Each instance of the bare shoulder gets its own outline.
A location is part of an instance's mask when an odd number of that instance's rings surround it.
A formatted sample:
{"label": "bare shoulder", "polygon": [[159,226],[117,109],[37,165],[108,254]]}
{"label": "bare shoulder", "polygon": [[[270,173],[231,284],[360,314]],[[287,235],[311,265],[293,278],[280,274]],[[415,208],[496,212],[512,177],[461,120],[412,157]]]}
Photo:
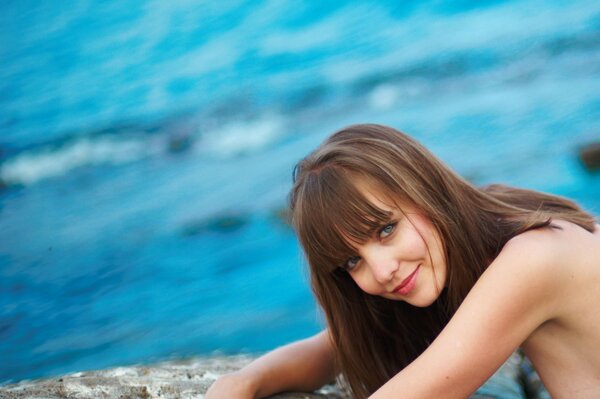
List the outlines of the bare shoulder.
{"label": "bare shoulder", "polygon": [[[544,312],[543,317],[552,318],[563,293],[567,296],[567,291],[575,287],[568,282],[572,280],[573,271],[581,269],[578,265],[583,262],[582,252],[589,251],[589,237],[594,235],[574,224],[562,221],[553,221],[553,227],[548,227],[531,230],[518,235],[509,240],[478,281],[474,288],[485,287],[486,295],[495,287],[502,286],[505,292],[518,301],[531,304],[544,304],[548,312]],[[536,309],[542,309],[536,305]]]}
{"label": "bare shoulder", "polygon": [[518,235],[509,240],[500,253],[504,257],[525,257],[540,261],[543,265],[556,265],[576,261],[588,254],[600,255],[600,226],[596,225],[596,229],[593,233],[573,223],[562,220],[552,220],[552,225],[545,228],[533,229]]}
{"label": "bare shoulder", "polygon": [[592,233],[575,224],[561,220],[552,220],[553,227],[536,229],[525,232],[509,240],[493,263],[505,269],[506,273],[517,273],[534,278],[544,291],[550,290],[555,294],[565,290],[571,290],[584,283],[591,277],[600,277],[600,226],[596,226],[596,230]]}
{"label": "bare shoulder", "polygon": [[568,243],[572,234],[565,232],[561,225],[556,228],[549,227],[531,230],[520,234],[510,239],[502,249],[497,257],[489,267],[494,268],[511,269],[510,272],[538,273],[555,269],[563,262],[563,257],[566,257],[569,247]]}

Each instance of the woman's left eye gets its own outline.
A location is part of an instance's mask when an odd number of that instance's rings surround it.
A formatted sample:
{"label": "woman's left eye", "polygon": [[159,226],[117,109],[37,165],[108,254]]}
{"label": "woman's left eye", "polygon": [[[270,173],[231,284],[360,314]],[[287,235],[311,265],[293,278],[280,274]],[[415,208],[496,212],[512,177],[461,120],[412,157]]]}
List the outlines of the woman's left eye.
{"label": "woman's left eye", "polygon": [[395,223],[390,223],[386,225],[379,231],[379,237],[381,238],[385,238],[389,236],[394,230],[395,226]]}
{"label": "woman's left eye", "polygon": [[342,265],[342,267],[345,271],[350,272],[356,269],[356,268],[361,259],[359,256],[354,256],[350,258]]}

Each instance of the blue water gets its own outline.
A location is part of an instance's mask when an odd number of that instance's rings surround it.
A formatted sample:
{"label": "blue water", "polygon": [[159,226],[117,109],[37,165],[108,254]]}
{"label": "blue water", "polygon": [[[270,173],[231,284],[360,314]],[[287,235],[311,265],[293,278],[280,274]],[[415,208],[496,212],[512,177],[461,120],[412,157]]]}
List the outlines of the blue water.
{"label": "blue water", "polygon": [[0,342],[0,383],[81,370],[208,354],[262,351],[317,331],[322,323],[307,285],[306,270],[295,237],[281,217],[294,163],[334,130],[353,122],[387,123],[412,134],[474,183],[504,182],[572,197],[596,215],[600,215],[600,173],[587,173],[576,157],[580,146],[600,139],[600,4],[591,1],[315,2],[301,4],[292,1],[238,2],[76,0],[67,4],[30,0],[0,4]]}

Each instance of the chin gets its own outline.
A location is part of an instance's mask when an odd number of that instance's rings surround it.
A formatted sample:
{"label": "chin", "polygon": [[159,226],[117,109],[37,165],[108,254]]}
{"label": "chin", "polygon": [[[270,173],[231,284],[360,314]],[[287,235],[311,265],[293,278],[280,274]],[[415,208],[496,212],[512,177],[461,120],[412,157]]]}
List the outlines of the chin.
{"label": "chin", "polygon": [[413,306],[421,308],[425,308],[430,306],[431,305],[436,301],[434,300],[430,300],[432,301],[426,300],[428,301],[422,300],[424,301],[405,301],[408,303]]}
{"label": "chin", "polygon": [[439,296],[437,293],[431,293],[431,295],[423,296],[417,296],[414,298],[409,298],[405,301],[413,306],[421,308],[425,308],[430,306],[436,301]]}

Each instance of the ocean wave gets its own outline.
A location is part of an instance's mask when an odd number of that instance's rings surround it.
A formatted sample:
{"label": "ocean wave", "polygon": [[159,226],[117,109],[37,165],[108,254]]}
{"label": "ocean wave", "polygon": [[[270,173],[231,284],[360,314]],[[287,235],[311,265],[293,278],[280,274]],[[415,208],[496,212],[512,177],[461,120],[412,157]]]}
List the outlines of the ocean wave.
{"label": "ocean wave", "polygon": [[219,129],[203,136],[196,146],[196,148],[199,152],[208,153],[222,157],[230,157],[260,150],[276,142],[283,135],[284,129],[284,121],[282,117],[272,116],[274,117],[266,117],[252,121],[246,122],[234,122]]}
{"label": "ocean wave", "polygon": [[154,127],[152,133],[126,134],[119,134],[118,128],[110,129],[110,134],[93,134],[82,137],[72,136],[22,150],[4,159],[0,166],[0,182],[7,186],[21,185],[25,186],[34,184],[42,180],[62,176],[80,167],[99,165],[124,165],[151,157],[185,152],[191,149],[197,154],[222,158],[228,158],[259,151],[276,142],[283,136],[285,123],[283,117],[270,116],[248,121],[235,121],[220,127],[215,126],[204,131],[200,122],[182,119],[179,123],[169,120]]}
{"label": "ocean wave", "polygon": [[149,145],[148,141],[140,138],[123,138],[113,136],[90,138],[91,137],[78,138],[57,148],[49,146],[22,152],[15,156],[4,161],[0,170],[0,179],[7,185],[30,185],[44,179],[63,175],[76,168],[88,165],[107,164],[115,165],[133,162],[154,154],[158,152],[156,146]]}
{"label": "ocean wave", "polygon": [[[48,120],[35,113],[37,103],[6,96],[4,111],[0,111],[2,134],[0,153],[0,180],[7,185],[29,185],[44,179],[64,175],[81,166],[104,164],[124,164],[165,153],[181,152],[192,148],[198,153],[221,157],[233,157],[260,150],[280,141],[286,126],[292,126],[302,113],[306,119],[315,119],[364,102],[371,108],[383,110],[398,106],[403,101],[416,98],[436,98],[441,92],[456,91],[493,81],[512,85],[549,75],[597,75],[600,40],[597,10],[577,5],[564,9],[551,6],[529,24],[536,28],[525,35],[520,27],[497,26],[496,30],[480,24],[504,24],[504,20],[525,19],[525,11],[506,5],[478,11],[444,15],[440,18],[426,19],[428,12],[438,12],[435,7],[409,13],[406,24],[398,24],[385,7],[369,11],[369,15],[387,28],[378,32],[365,32],[355,22],[367,15],[364,8],[340,8],[322,19],[298,26],[286,26],[268,31],[257,41],[246,41],[240,27],[226,35],[209,35],[205,42],[166,60],[146,60],[168,67],[172,74],[140,74],[140,92],[130,91],[136,98],[114,106],[119,110],[109,117],[131,120],[129,104],[160,115],[175,115],[136,135],[114,122],[114,132],[88,134],[93,119],[81,117],[79,111],[99,115],[103,110],[97,107],[65,108],[61,114],[80,124],[74,127],[57,118]],[[108,49],[91,47],[106,56],[106,65],[98,67],[98,76],[127,69],[131,57],[112,58],[107,55]],[[23,64],[13,63],[0,72],[7,82],[23,80]],[[78,104],[87,87],[73,90],[74,85],[66,81],[59,87],[69,90],[69,104]],[[129,99],[122,91],[134,84],[128,79],[116,83],[109,95]],[[208,69],[230,70],[232,74],[208,79]],[[176,103],[194,110],[187,115],[166,105]],[[214,87],[214,93],[204,98],[198,95],[204,85]],[[189,100],[170,101],[181,92],[191,93]],[[571,25],[566,30],[555,19],[558,14]],[[163,32],[151,34],[148,42],[157,43]],[[65,126],[76,133],[64,140]],[[39,95],[56,96],[56,90],[47,90]],[[140,111],[136,120],[150,119]],[[420,34],[413,32],[411,26],[419,25]],[[68,75],[74,80],[84,71]],[[30,84],[31,91],[44,85]],[[56,103],[49,96],[43,103]],[[269,18],[283,11],[277,8]],[[440,46],[440,37],[448,39]],[[26,91],[22,98],[32,97]],[[52,136],[52,143],[43,142]]]}
{"label": "ocean wave", "polygon": [[[207,109],[229,101],[228,97],[244,92],[244,96],[266,108],[276,109],[280,106],[308,105],[320,106],[319,101],[332,98],[322,94],[376,81],[421,78],[433,81],[498,68],[528,54],[538,52],[543,62],[567,52],[598,52],[598,7],[577,2],[539,6],[541,1],[526,2],[527,8],[509,3],[480,8],[458,5],[459,13],[436,2],[413,6],[391,7],[384,4],[375,7],[331,5],[326,13],[318,7],[307,6],[300,10],[286,2],[258,6],[258,11],[246,1],[235,7],[217,4],[200,7],[153,1],[143,13],[133,13],[125,24],[109,18],[119,7],[97,17],[103,34],[92,28],[73,35],[75,27],[68,23],[77,12],[30,20],[26,13],[16,13],[7,33],[14,36],[0,52],[7,59],[0,71],[0,140],[11,146],[34,144],[53,136],[58,138],[67,130],[80,130],[95,124],[130,119],[150,119],[160,115],[171,115],[191,107]],[[241,22],[230,28],[215,16],[200,28],[196,21],[207,15],[227,15],[231,12]],[[177,22],[178,30],[169,28],[178,9],[186,9],[186,18]],[[287,18],[291,10],[305,16],[301,23],[292,23]],[[375,21],[381,29],[365,29],[364,19]]]}

